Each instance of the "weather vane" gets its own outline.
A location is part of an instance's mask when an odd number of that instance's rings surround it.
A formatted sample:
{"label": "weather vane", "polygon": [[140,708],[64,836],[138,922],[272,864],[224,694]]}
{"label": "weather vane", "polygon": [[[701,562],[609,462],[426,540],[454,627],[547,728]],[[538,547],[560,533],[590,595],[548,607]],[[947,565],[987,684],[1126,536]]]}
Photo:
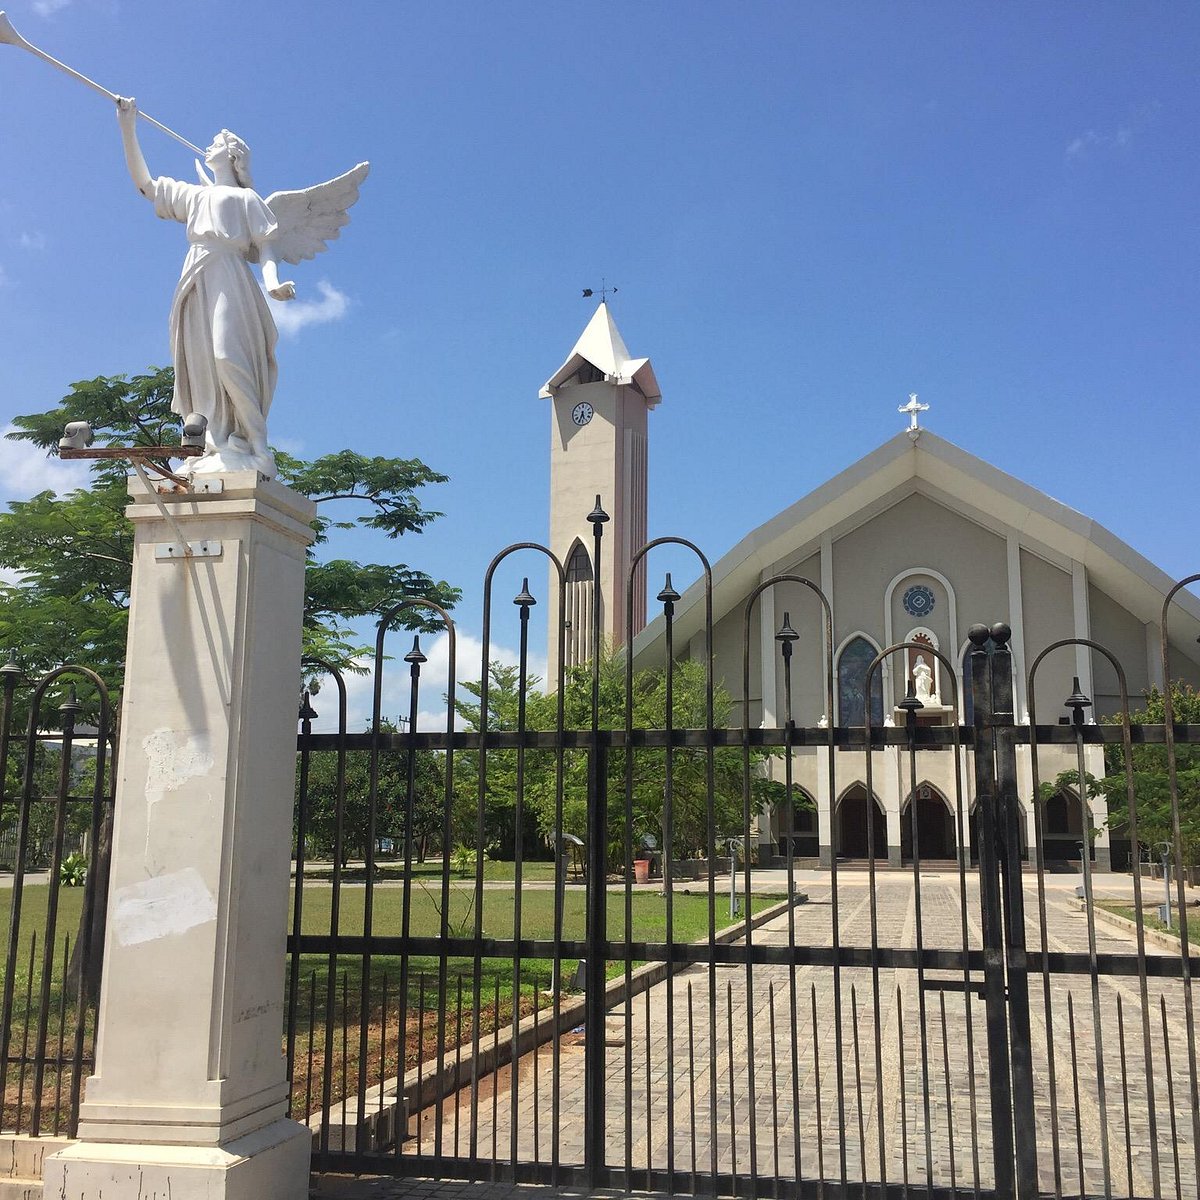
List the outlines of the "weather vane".
{"label": "weather vane", "polygon": [[[607,288],[605,277],[602,277],[602,285],[600,292],[602,303],[606,303],[608,293],[615,295],[619,290],[617,286],[612,287],[611,289]],[[595,290],[591,288],[582,288],[582,298],[590,298],[595,294]]]}

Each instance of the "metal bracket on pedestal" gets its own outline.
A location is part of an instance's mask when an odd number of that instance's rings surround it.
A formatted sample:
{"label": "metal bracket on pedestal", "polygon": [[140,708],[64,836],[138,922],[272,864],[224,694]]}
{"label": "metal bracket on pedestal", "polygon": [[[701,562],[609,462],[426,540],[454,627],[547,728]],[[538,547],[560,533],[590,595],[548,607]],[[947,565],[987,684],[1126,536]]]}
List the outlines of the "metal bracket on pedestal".
{"label": "metal bracket on pedestal", "polygon": [[159,561],[179,560],[189,558],[216,558],[222,555],[222,542],[217,539],[160,543],[155,546],[155,559]]}

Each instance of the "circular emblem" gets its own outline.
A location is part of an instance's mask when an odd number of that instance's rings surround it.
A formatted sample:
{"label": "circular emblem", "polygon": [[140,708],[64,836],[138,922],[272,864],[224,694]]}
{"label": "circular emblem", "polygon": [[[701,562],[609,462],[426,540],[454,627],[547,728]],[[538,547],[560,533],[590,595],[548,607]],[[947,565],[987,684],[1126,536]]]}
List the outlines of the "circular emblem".
{"label": "circular emblem", "polygon": [[935,597],[930,588],[922,584],[918,584],[908,588],[903,595],[902,602],[904,610],[912,617],[923,617],[931,613],[935,606]]}
{"label": "circular emblem", "polygon": [[591,420],[594,414],[594,410],[592,405],[585,401],[581,401],[572,409],[572,419],[577,426],[584,426]]}

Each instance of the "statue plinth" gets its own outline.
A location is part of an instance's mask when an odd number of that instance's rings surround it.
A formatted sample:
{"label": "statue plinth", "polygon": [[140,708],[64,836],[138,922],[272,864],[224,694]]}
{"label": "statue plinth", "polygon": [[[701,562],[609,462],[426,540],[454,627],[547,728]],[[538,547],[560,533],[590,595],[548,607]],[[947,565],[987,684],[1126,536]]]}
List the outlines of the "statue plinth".
{"label": "statue plinth", "polygon": [[168,1194],[175,1200],[299,1200],[307,1194],[311,1137],[306,1127],[286,1118],[288,1083],[281,1049],[305,551],[311,540],[312,502],[250,471],[210,477],[195,493],[153,496],[139,480],[131,480],[129,516],[135,527],[134,567],[95,1073],[86,1083],[77,1144],[45,1160],[44,1194],[92,1200]]}

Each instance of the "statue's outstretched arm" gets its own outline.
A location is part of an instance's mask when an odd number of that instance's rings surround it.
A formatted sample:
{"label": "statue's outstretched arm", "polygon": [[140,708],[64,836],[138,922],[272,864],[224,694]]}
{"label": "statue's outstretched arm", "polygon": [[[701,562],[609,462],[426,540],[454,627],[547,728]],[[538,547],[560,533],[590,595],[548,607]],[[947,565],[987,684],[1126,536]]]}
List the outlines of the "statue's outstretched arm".
{"label": "statue's outstretched arm", "polygon": [[149,171],[139,143],[136,126],[138,111],[136,102],[133,98],[118,97],[116,102],[126,162],[131,178],[138,189],[147,199],[154,200],[154,180]]}
{"label": "statue's outstretched arm", "polygon": [[259,250],[263,282],[268,292],[274,299],[282,301],[294,299],[296,294],[295,284],[291,281],[280,282],[278,274],[276,254],[268,241]]}

